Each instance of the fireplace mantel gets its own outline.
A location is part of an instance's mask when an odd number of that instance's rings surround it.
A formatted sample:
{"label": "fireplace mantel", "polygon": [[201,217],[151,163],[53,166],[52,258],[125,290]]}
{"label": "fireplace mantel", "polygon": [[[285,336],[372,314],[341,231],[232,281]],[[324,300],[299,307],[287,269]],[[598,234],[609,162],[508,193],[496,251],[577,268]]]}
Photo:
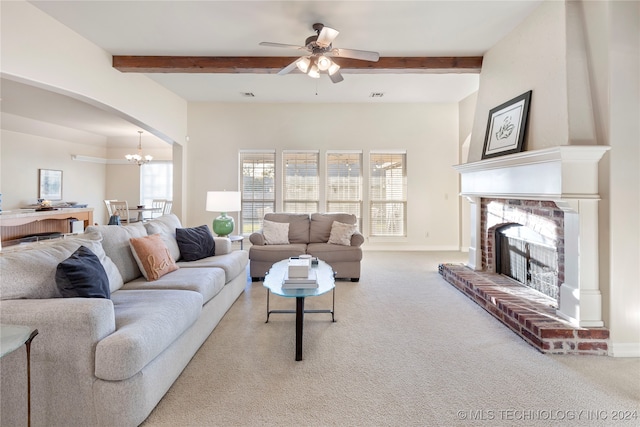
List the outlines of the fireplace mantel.
{"label": "fireplace mantel", "polygon": [[561,146],[547,149],[524,152],[453,166],[461,175],[461,195],[468,196],[540,200],[575,199],[598,199],[598,162],[610,147],[604,146]]}
{"label": "fireplace mantel", "polygon": [[470,223],[470,241],[468,266],[473,269],[482,269],[480,248],[481,234],[480,198],[493,198],[553,201],[565,214],[565,280],[560,287],[558,314],[578,327],[603,327],[601,293],[599,287],[598,214],[598,163],[610,146],[560,146],[547,149],[524,152],[453,166],[461,175],[461,194],[471,202]]}

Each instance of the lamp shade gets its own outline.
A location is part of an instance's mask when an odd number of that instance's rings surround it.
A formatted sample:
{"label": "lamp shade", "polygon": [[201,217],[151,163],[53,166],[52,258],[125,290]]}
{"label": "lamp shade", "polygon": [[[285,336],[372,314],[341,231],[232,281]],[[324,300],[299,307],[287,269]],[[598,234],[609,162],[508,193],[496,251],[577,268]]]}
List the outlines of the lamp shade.
{"label": "lamp shade", "polygon": [[227,216],[227,212],[241,211],[241,196],[240,192],[234,191],[207,191],[206,206],[206,211],[219,212],[222,214],[215,219],[214,220],[212,226],[213,231],[219,236],[222,237],[230,235],[233,231],[235,225],[232,217]]}
{"label": "lamp shade", "polygon": [[217,212],[235,212],[241,210],[241,197],[240,192],[234,191],[208,191],[206,201],[206,211]]}

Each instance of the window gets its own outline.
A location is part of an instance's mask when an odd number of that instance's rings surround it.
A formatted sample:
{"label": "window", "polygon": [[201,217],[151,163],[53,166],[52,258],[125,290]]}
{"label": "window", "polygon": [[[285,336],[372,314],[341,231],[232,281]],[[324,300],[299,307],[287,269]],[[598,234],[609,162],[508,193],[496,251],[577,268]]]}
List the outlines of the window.
{"label": "window", "polygon": [[242,173],[241,195],[242,209],[242,222],[241,229],[243,235],[247,235],[262,228],[263,214],[275,211],[275,151],[244,151],[240,153],[240,165]]}
{"label": "window", "polygon": [[173,163],[170,161],[154,161],[140,166],[140,192],[141,204],[147,206],[151,206],[152,200],[157,199],[173,200]]}
{"label": "window", "polygon": [[318,212],[319,206],[319,153],[316,151],[285,151],[283,154],[283,211],[293,213],[311,213]]}
{"label": "window", "polygon": [[357,217],[360,230],[362,223],[362,175],[361,171],[362,161],[362,152],[351,152],[342,151],[338,152],[327,152],[326,175],[326,212],[343,212],[353,214]]}
{"label": "window", "polygon": [[379,153],[370,153],[370,181],[369,185],[370,209],[370,236],[406,236],[406,195],[407,191],[406,168],[406,153]]}

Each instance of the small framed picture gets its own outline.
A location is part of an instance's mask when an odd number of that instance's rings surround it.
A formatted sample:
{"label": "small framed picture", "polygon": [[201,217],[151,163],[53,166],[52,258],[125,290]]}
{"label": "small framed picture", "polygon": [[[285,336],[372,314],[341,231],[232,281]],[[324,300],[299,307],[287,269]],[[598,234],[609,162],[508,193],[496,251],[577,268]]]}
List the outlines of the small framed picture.
{"label": "small framed picture", "polygon": [[482,159],[521,152],[524,147],[528,115],[532,91],[527,92],[504,103],[490,110],[482,155]]}
{"label": "small framed picture", "polygon": [[39,194],[37,198],[47,200],[62,200],[62,171],[60,170],[39,169]]}

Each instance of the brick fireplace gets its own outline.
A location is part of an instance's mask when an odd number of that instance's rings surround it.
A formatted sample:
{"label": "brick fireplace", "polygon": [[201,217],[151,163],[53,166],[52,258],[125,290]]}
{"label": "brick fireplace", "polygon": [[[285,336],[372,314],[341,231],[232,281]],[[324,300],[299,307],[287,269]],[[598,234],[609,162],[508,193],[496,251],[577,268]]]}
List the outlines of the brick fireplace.
{"label": "brick fireplace", "polygon": [[[599,254],[598,249],[598,163],[609,147],[599,146],[561,146],[547,149],[523,152],[460,165],[454,167],[461,175],[461,195],[469,200],[471,207],[470,217],[471,228],[469,259],[464,272],[452,267],[444,274],[445,278],[471,297],[528,341],[544,351],[567,352],[580,347],[588,352],[605,353],[608,331],[603,329],[601,296],[598,279]],[[524,291],[512,286],[510,281],[495,274],[495,243],[494,230],[506,224],[521,224],[527,226],[554,242],[558,250],[558,283],[557,302],[542,296],[532,303],[543,311],[538,313],[523,299]],[[585,339],[598,339],[600,342],[583,344]],[[505,297],[504,301],[498,302],[497,293]],[[470,281],[472,277],[479,282],[478,286]],[[564,335],[568,340],[559,340]]]}

